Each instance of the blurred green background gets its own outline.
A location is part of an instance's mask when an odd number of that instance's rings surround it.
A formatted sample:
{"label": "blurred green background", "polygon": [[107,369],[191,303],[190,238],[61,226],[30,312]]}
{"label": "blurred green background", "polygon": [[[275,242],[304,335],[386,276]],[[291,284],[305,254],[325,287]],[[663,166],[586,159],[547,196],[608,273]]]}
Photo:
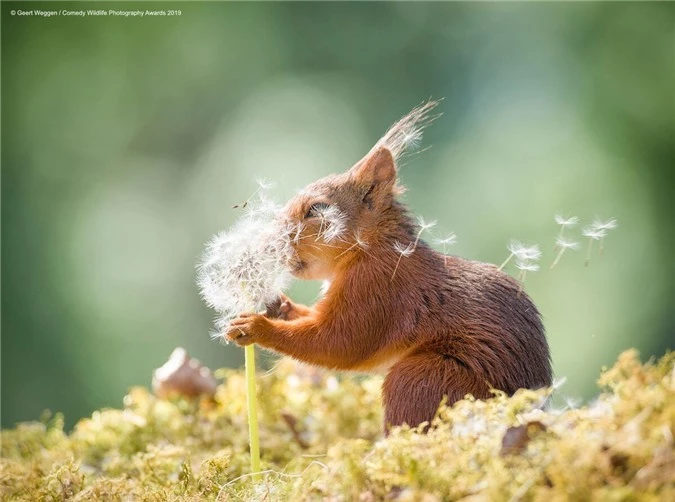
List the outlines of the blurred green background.
{"label": "blurred green background", "polygon": [[[64,411],[67,426],[101,406],[119,406],[128,386],[150,384],[151,374],[178,344],[211,367],[240,365],[243,352],[208,339],[213,315],[201,302],[194,283],[194,268],[206,240],[238,217],[231,207],[252,193],[257,176],[275,180],[280,200],[318,177],[347,168],[364,154],[391,123],[428,97],[446,97],[439,109],[445,114],[428,129],[423,144],[432,148],[409,158],[401,173],[411,208],[426,219],[439,219],[439,231],[459,234],[453,254],[499,264],[507,255],[505,244],[512,237],[541,244],[544,254],[541,272],[527,277],[526,287],[544,314],[557,377],[568,377],[562,395],[587,399],[593,396],[599,369],[627,347],[639,347],[644,358],[674,347],[673,182],[675,123],[675,3],[474,4],[460,3],[22,3],[2,2],[2,426],[38,417],[44,408]],[[586,223],[596,216],[619,218],[619,228],[607,236],[605,254],[583,267],[584,252],[570,252],[553,271],[555,212],[579,216]],[[54,9],[181,9],[177,17],[17,17],[10,10]],[[290,295],[310,303],[318,292],[317,284],[297,285]]]}

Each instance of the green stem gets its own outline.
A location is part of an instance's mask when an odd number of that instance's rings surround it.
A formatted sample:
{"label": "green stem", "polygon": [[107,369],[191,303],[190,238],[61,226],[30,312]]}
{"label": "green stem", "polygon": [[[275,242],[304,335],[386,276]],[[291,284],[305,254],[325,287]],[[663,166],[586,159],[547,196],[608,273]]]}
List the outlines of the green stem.
{"label": "green stem", "polygon": [[[251,462],[251,469],[252,473],[257,473],[261,472],[259,442],[257,412],[256,391],[256,385],[255,376],[256,372],[255,361],[255,346],[251,344],[245,347],[246,395],[247,393],[247,404],[249,427],[249,438]],[[253,476],[254,481],[259,479],[259,474]]]}

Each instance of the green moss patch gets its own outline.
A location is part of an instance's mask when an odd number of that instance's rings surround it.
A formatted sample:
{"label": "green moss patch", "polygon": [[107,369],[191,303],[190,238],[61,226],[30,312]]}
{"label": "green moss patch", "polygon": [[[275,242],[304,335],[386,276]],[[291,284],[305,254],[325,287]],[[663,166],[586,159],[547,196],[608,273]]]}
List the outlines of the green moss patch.
{"label": "green moss patch", "polygon": [[143,388],[133,388],[124,399],[124,409],[103,409],[80,421],[69,435],[65,433],[59,414],[2,431],[0,495],[3,500],[329,500],[334,501],[419,500],[546,500],[675,500],[675,353],[669,353],[657,362],[641,364],[634,350],[623,353],[613,368],[602,373],[599,382],[602,392],[594,403],[577,409],[547,409],[548,391],[520,391],[512,397],[497,394],[489,401],[466,399],[449,408],[443,406],[427,435],[402,427],[383,439],[380,394],[381,378],[336,378],[333,374],[300,368],[285,360],[272,371],[258,376],[258,389],[261,449],[264,473],[256,482],[249,474],[244,371],[224,370],[218,373],[224,380],[212,401],[160,400]]}

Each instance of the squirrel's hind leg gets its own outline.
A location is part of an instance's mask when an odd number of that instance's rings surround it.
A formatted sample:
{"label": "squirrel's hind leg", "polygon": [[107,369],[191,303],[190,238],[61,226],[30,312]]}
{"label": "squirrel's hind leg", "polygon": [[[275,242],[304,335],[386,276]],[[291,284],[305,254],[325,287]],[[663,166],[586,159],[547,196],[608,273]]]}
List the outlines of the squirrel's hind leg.
{"label": "squirrel's hind leg", "polygon": [[482,377],[471,369],[462,361],[451,355],[443,354],[435,350],[425,349],[417,349],[393,366],[383,382],[383,400],[385,415],[385,434],[390,427],[405,424],[413,427],[425,422],[431,422],[441,402],[443,396],[447,396],[447,404],[450,405],[470,394],[477,398],[490,397],[488,385]]}

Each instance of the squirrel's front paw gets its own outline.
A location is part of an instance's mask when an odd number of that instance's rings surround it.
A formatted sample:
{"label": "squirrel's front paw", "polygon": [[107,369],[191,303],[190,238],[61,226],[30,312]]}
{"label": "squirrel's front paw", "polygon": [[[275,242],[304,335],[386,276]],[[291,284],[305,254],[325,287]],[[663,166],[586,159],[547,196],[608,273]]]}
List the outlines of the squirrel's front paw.
{"label": "squirrel's front paw", "polygon": [[239,346],[246,346],[256,342],[264,334],[269,322],[267,318],[263,315],[255,313],[244,313],[230,322],[230,325],[224,333],[225,338],[236,343]]}
{"label": "squirrel's front paw", "polygon": [[267,306],[266,311],[266,317],[273,319],[277,319],[289,321],[294,320],[301,317],[301,313],[294,303],[285,295],[281,294],[275,301]]}

